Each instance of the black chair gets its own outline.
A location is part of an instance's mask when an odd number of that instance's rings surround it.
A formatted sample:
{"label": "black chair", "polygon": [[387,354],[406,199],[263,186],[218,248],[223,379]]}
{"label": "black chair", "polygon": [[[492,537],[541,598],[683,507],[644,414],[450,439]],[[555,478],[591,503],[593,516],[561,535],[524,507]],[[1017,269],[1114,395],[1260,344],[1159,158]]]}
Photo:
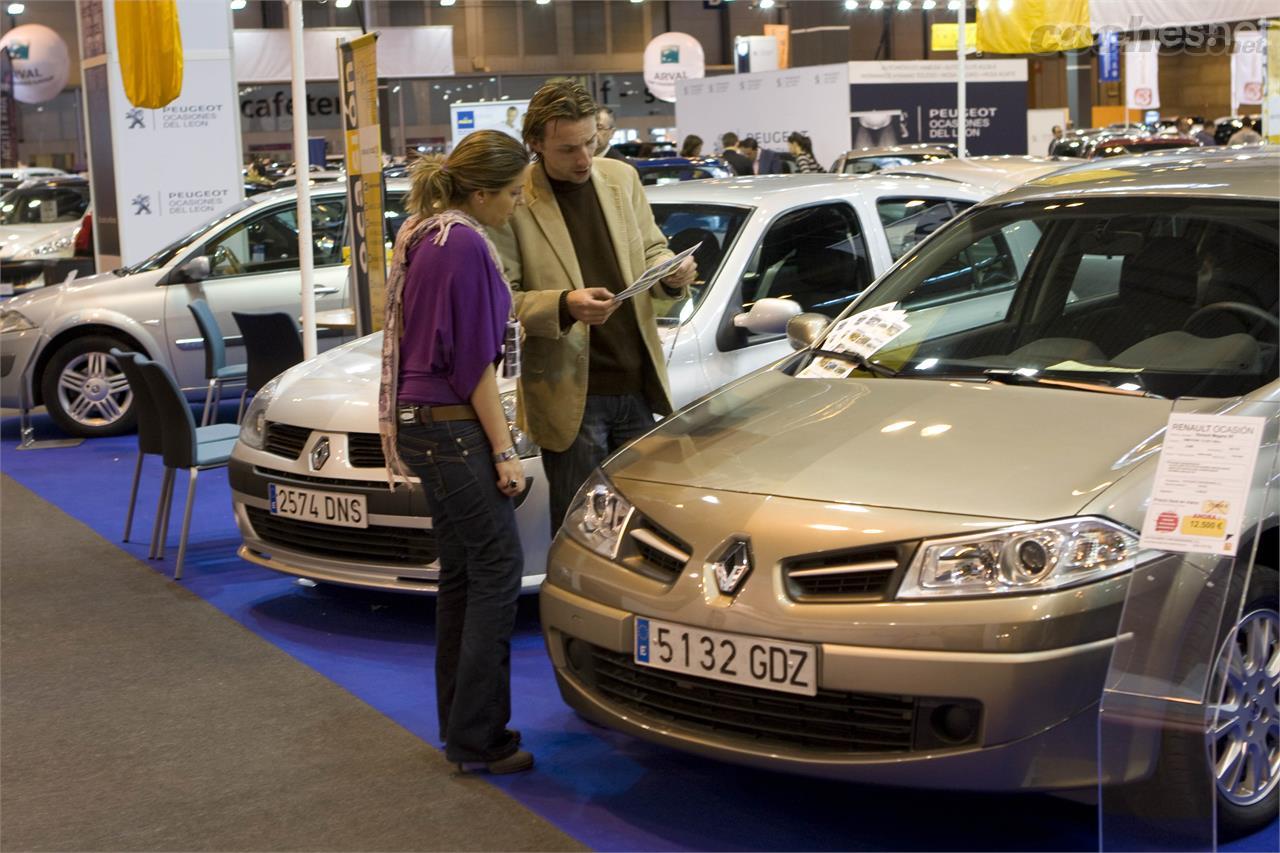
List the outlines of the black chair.
{"label": "black chair", "polygon": [[284,312],[254,313],[231,312],[240,331],[246,353],[247,365],[246,386],[241,396],[237,419],[238,423],[243,415],[246,397],[251,393],[255,394],[272,379],[285,370],[303,360],[303,347],[299,329],[292,316]]}
{"label": "black chair", "polygon": [[203,339],[205,359],[205,375],[208,385],[201,422],[204,425],[214,422],[223,384],[228,383],[234,384],[245,381],[247,364],[226,365],[226,344],[214,315],[205,299],[194,299],[188,305]]}
{"label": "black chair", "polygon": [[226,465],[239,433],[239,428],[232,424],[218,424],[197,428],[188,403],[170,372],[163,365],[138,359],[138,367],[150,391],[162,438],[162,454],[166,470],[158,507],[159,535],[150,555],[155,560],[163,557],[169,522],[176,471],[183,467],[189,471],[189,482],[174,580],[180,580],[184,561],[198,472]]}
{"label": "black chair", "polygon": [[[132,405],[137,415],[138,451],[122,541],[129,542],[143,463],[146,455],[162,455],[163,449],[160,425],[149,387],[138,365],[139,361],[145,363],[149,361],[139,353],[121,351],[113,347],[109,352],[120,366],[125,375],[132,393]],[[154,550],[159,524],[158,514],[152,528],[151,549]]]}

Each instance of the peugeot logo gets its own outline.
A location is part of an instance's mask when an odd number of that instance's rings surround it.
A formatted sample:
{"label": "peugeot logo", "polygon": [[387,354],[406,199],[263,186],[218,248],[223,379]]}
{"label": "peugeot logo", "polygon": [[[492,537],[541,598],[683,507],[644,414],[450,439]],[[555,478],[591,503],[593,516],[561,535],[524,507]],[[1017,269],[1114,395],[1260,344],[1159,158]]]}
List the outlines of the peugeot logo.
{"label": "peugeot logo", "polygon": [[719,591],[727,595],[733,595],[738,589],[751,570],[752,564],[749,542],[745,539],[737,539],[730,544],[719,559],[709,564],[714,571]]}
{"label": "peugeot logo", "polygon": [[328,436],[322,436],[316,443],[310,453],[310,466],[313,471],[318,471],[323,467],[330,457],[330,444]]}

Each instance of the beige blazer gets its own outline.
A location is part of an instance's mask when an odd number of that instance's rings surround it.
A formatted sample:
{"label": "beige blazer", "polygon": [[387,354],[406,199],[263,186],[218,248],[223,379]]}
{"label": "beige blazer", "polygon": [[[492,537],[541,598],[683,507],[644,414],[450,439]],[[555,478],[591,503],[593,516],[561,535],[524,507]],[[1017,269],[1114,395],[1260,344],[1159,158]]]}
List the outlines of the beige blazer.
{"label": "beige blazer", "polygon": [[[559,302],[562,291],[600,284],[584,283],[570,234],[542,166],[535,163],[525,184],[524,204],[517,208],[506,228],[488,229],[502,259],[508,281],[512,284],[516,314],[525,328],[522,371],[518,386],[518,423],[541,447],[554,451],[567,451],[579,433],[588,385],[589,333],[587,325],[577,321],[562,331],[559,319]],[[624,281],[632,282],[646,269],[671,256],[665,237],[656,225],[637,172],[628,162],[597,158],[593,162],[592,177]],[[655,413],[666,415],[673,410],[651,295],[647,292],[635,297],[635,314],[656,381],[647,395]]]}

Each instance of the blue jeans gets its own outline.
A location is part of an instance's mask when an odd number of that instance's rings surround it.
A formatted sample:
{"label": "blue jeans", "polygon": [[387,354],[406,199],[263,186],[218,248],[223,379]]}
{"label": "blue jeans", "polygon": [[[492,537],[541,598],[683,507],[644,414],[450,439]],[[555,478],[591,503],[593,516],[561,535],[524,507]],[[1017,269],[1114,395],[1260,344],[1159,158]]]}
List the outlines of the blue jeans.
{"label": "blue jeans", "polygon": [[601,465],[608,456],[627,443],[652,429],[655,424],[654,414],[645,398],[637,394],[621,395],[588,395],[579,432],[574,442],[566,451],[558,452],[543,449],[542,456],[544,472],[548,481],[552,536],[557,533],[576,493],[593,471]]}
{"label": "blue jeans", "polygon": [[454,421],[425,425],[399,425],[397,448],[406,465],[420,478],[432,517],[441,567],[436,602],[436,662],[437,702],[441,736],[446,742],[446,757],[451,761],[492,761],[508,756],[517,749],[505,731],[511,715],[510,686],[510,647],[523,568],[523,557],[512,500],[500,492],[488,440],[478,421]]}

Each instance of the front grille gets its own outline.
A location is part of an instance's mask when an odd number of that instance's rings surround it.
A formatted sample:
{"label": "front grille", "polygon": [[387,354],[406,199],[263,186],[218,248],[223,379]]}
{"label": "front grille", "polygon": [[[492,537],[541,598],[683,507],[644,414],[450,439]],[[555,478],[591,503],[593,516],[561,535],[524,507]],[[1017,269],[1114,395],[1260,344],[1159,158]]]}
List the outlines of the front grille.
{"label": "front grille", "polygon": [[650,719],[666,721],[766,746],[771,744],[809,749],[826,753],[893,753],[911,751],[916,720],[916,699],[906,696],[879,695],[821,690],[813,697],[779,693],[752,687],[735,685],[636,665],[630,656],[591,646],[591,673],[579,673],[607,698]]}
{"label": "front grille", "polygon": [[309,428],[268,421],[264,443],[264,451],[291,459],[298,459],[311,433]]}
{"label": "front grille", "polygon": [[666,531],[647,521],[642,521],[631,530],[627,539],[627,550],[631,552],[622,554],[623,562],[630,564],[632,568],[658,580],[669,583],[684,569],[690,558],[690,546]]}
{"label": "front grille", "polygon": [[261,476],[277,480],[285,480],[319,485],[334,486],[346,489],[371,489],[388,490],[390,486],[388,480],[357,480],[326,477],[290,472],[255,466],[254,471]]}
{"label": "front grille", "polygon": [[840,552],[788,561],[782,566],[789,593],[797,600],[820,599],[824,601],[839,599],[859,601],[880,600],[886,595],[902,560],[902,554],[898,547],[889,547]]}
{"label": "front grille", "polygon": [[435,561],[437,556],[435,534],[429,529],[372,525],[364,529],[319,524],[273,515],[267,510],[255,507],[246,507],[248,517],[257,536],[264,542],[304,553],[365,563],[413,566],[425,566]]}
{"label": "front grille", "polygon": [[348,438],[348,461],[352,467],[384,468],[386,463],[382,448],[380,435],[375,433],[349,433]]}

